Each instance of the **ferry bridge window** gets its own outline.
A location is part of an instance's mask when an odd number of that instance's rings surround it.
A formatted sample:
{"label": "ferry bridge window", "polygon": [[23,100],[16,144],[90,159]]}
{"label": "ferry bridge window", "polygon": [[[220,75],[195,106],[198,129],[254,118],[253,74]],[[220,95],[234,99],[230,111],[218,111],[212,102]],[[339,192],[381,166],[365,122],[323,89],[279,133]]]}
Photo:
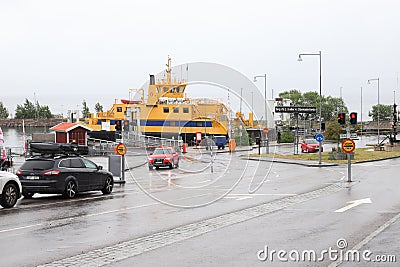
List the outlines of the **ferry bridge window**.
{"label": "ferry bridge window", "polygon": [[157,94],[159,93],[159,89],[160,88],[156,87],[156,90],[155,90]]}
{"label": "ferry bridge window", "polygon": [[179,113],[179,108],[177,107],[176,106],[173,110],[174,113]]}
{"label": "ferry bridge window", "polygon": [[183,93],[184,92],[184,88],[182,87],[180,87],[179,90],[180,93]]}
{"label": "ferry bridge window", "polygon": [[122,112],[122,107],[117,107],[117,112]]}
{"label": "ferry bridge window", "polygon": [[169,107],[164,107],[163,110],[164,113],[169,113]]}
{"label": "ferry bridge window", "polygon": [[183,109],[183,113],[189,113],[189,108],[185,107]]}
{"label": "ferry bridge window", "polygon": [[164,92],[168,92],[168,88],[166,87],[163,88]]}

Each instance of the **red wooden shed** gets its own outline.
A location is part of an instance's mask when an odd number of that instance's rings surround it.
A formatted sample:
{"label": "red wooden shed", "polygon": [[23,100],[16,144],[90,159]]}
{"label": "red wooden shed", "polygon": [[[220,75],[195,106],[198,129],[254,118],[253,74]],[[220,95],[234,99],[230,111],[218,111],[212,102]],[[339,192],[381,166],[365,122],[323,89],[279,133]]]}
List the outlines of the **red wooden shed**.
{"label": "red wooden shed", "polygon": [[70,143],[75,142],[80,145],[87,145],[87,132],[92,130],[90,128],[78,123],[75,123],[63,122],[61,123],[56,125],[51,128],[50,129],[50,130],[55,132],[55,143]]}

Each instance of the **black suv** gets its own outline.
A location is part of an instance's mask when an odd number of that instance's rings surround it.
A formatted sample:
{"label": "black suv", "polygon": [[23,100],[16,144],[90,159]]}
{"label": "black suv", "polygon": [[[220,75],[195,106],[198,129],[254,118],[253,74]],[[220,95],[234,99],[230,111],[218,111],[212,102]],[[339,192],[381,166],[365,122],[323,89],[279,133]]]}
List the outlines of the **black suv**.
{"label": "black suv", "polygon": [[74,198],[77,193],[85,191],[101,190],[103,194],[109,194],[112,192],[114,181],[111,173],[102,169],[102,166],[98,166],[91,161],[83,157],[74,155],[63,155],[59,156],[38,156],[27,159],[16,173],[18,176],[22,185],[22,195],[26,198],[30,198],[36,193],[51,193],[62,194],[67,198]]}

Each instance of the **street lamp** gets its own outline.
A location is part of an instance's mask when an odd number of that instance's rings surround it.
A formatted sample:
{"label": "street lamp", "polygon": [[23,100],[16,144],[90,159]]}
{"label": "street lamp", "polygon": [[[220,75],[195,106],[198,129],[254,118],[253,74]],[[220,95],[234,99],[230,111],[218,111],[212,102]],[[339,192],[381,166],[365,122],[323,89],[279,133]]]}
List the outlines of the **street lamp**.
{"label": "street lamp", "polygon": [[[258,75],[254,76],[254,82],[258,81],[257,80],[257,78],[264,78],[264,101],[265,99],[264,103],[266,127],[268,130],[268,126],[267,109],[267,78],[267,74],[263,74],[265,75]],[[268,133],[266,133],[267,151],[268,154],[269,152],[268,134]]]}
{"label": "street lamp", "polygon": [[[319,56],[319,96],[320,100],[319,117],[319,133],[321,133],[322,123],[322,68],[321,51],[317,52],[319,53],[302,53],[298,55],[298,61],[302,61],[302,56]],[[319,165],[321,165],[321,157],[322,159],[321,152],[321,142],[319,142],[319,148],[318,157]]]}
{"label": "street lamp", "polygon": [[378,95],[377,93],[378,109],[377,113],[378,123],[378,147],[379,145],[380,129],[380,108],[379,91],[379,78],[375,78],[371,79],[368,79],[368,84],[371,84],[371,81],[377,81],[377,87]]}

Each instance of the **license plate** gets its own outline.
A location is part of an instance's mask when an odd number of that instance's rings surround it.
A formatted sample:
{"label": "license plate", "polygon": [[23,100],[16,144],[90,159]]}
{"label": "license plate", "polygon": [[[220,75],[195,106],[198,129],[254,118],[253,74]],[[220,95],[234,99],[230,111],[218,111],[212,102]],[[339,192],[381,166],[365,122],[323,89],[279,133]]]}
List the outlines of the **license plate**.
{"label": "license plate", "polygon": [[39,180],[40,177],[38,176],[27,176],[26,179],[33,180]]}

